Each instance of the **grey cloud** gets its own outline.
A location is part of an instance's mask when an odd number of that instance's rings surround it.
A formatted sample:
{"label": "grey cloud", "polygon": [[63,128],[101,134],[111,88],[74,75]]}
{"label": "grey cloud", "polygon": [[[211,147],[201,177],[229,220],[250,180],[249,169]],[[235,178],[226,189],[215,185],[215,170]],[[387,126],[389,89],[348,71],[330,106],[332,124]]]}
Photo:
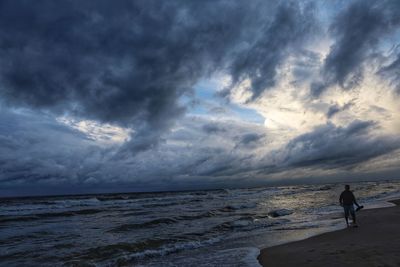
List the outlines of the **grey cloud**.
{"label": "grey cloud", "polygon": [[320,66],[320,60],[321,62],[320,56],[319,54],[311,51],[305,50],[303,50],[297,54],[297,56],[296,60],[292,63],[291,70],[295,79],[293,83],[298,84],[306,81],[313,76],[313,74],[317,71]]}
{"label": "grey cloud", "polygon": [[375,122],[367,121],[355,121],[346,127],[338,127],[331,123],[318,127],[312,132],[298,136],[288,143],[285,149],[287,154],[284,160],[285,166],[299,167],[310,166],[317,168],[319,167],[326,168],[334,168],[350,166],[393,151],[400,148],[400,139],[394,136],[374,136],[369,133],[377,126]]}
{"label": "grey cloud", "polygon": [[116,191],[133,190],[152,190],[160,184],[160,180],[165,179],[176,172],[180,165],[176,157],[171,157],[172,161],[156,159],[157,150],[147,153],[141,158],[136,158],[132,155],[125,157],[121,157],[121,152],[118,145],[107,145],[101,146],[83,133],[59,122],[52,117],[44,114],[21,112],[10,112],[3,109],[0,115],[0,179],[2,190],[11,191],[16,195],[27,189],[28,184],[31,188],[30,194],[36,194],[36,191],[48,194],[56,192],[60,194],[68,192],[73,193],[80,192],[107,191],[111,189]]}
{"label": "grey cloud", "polygon": [[[169,140],[184,140],[190,144],[190,150],[184,149],[179,149],[179,153],[173,153],[180,156],[180,159],[175,161],[180,162],[180,166],[177,172],[182,175],[185,174],[190,176],[207,177],[215,177],[216,182],[221,176],[229,176],[236,177],[242,173],[250,170],[254,164],[254,156],[255,150],[250,148],[257,148],[261,139],[266,137],[264,133],[265,130],[263,126],[240,124],[242,123],[231,121],[218,121],[218,129],[230,129],[223,131],[217,130],[211,135],[204,131],[204,127],[208,128],[210,124],[214,125],[215,122],[210,122],[206,119],[202,119],[198,118],[197,120],[190,119],[184,122],[185,127],[178,131],[172,133],[168,136]],[[190,134],[190,138],[183,138],[181,137]],[[180,148],[187,148],[184,144]],[[173,150],[179,148],[169,148]],[[166,147],[161,148],[165,151]],[[251,128],[252,132],[248,132]],[[261,145],[258,149],[262,149]]]}
{"label": "grey cloud", "polygon": [[257,145],[258,141],[259,141],[265,136],[264,134],[254,133],[248,133],[241,136],[240,136],[239,140],[239,144],[242,145],[246,146],[253,145]]}
{"label": "grey cloud", "polygon": [[210,177],[226,172],[232,174],[231,170],[244,164],[243,160],[247,157],[250,152],[232,151],[236,141],[235,137],[247,127],[232,123],[220,123],[220,129],[230,127],[230,132],[218,132],[206,139],[207,133],[202,130],[204,125],[213,124],[209,121],[205,120],[195,122],[189,118],[182,129],[167,134],[169,143],[163,141],[159,147],[144,151],[138,157],[127,153],[122,153],[118,145],[108,145],[100,146],[89,136],[56,120],[51,116],[41,113],[8,111],[2,108],[0,115],[0,179],[2,186],[2,190],[14,190],[15,194],[29,185],[39,190],[51,189],[63,194],[62,188],[85,191],[112,188],[118,192],[125,189],[136,190],[146,188],[150,190],[156,188],[167,188],[178,184],[178,177],[187,177],[183,180],[179,180],[180,185],[201,182],[199,177]]}
{"label": "grey cloud", "polygon": [[324,63],[322,71],[323,81],[315,81],[311,86],[311,92],[315,97],[324,92],[326,88],[334,84],[338,84],[343,88],[348,89],[357,85],[362,79],[362,72],[363,64],[370,56],[382,37],[396,29],[400,23],[400,4],[396,1],[372,1],[356,1],[350,4],[343,12],[339,13],[333,22],[330,28],[330,32],[335,41]]}
{"label": "grey cloud", "polygon": [[240,51],[238,55],[234,58],[230,68],[230,72],[233,78],[232,85],[233,87],[243,80],[248,78],[251,82],[252,100],[256,99],[261,95],[263,91],[274,86],[276,83],[277,69],[293,50],[299,49],[303,41],[305,41],[316,28],[315,23],[315,19],[313,13],[314,7],[310,5],[301,6],[299,3],[286,2],[277,8],[272,20],[260,25],[262,31],[255,41],[247,46],[246,51]]}
{"label": "grey cloud", "polygon": [[207,123],[209,124],[205,124],[202,126],[202,130],[206,133],[209,134],[213,134],[222,132],[226,132],[226,130],[227,129],[223,128],[216,123]]}
{"label": "grey cloud", "polygon": [[[152,144],[136,144],[136,140],[145,139],[145,143],[153,143],[148,137],[150,132],[156,137],[169,128],[176,118],[184,112],[184,108],[178,104],[179,97],[189,90],[197,80],[211,72],[219,65],[226,49],[235,44],[234,39],[240,35],[242,17],[248,16],[245,4],[241,9],[240,4],[226,5],[222,2],[210,2],[202,4],[184,1],[165,2],[153,1],[121,1],[112,4],[107,1],[88,1],[84,2],[64,1],[56,3],[52,1],[40,1],[33,5],[28,1],[2,1],[0,11],[0,54],[3,60],[0,67],[1,93],[4,101],[9,105],[26,106],[48,110],[60,114],[68,113],[72,115],[137,128],[132,146],[141,149]],[[222,8],[225,16],[219,15]]]}
{"label": "grey cloud", "polygon": [[399,93],[400,95],[400,72],[399,74],[400,66],[400,53],[399,53],[394,61],[392,62],[388,65],[381,68],[378,72],[378,73],[382,78],[387,79],[388,79],[395,88],[398,94]]}
{"label": "grey cloud", "polygon": [[1,95],[5,103],[12,106],[26,106],[51,111],[57,114],[66,114],[134,128],[135,133],[126,147],[132,150],[145,150],[153,146],[164,132],[168,130],[185,110],[179,103],[178,99],[189,91],[200,78],[206,77],[217,70],[228,69],[236,83],[247,75],[252,81],[253,98],[259,97],[264,87],[273,86],[277,68],[287,55],[290,49],[298,45],[313,25],[312,8],[297,3],[256,1],[249,2],[245,1],[120,1],[113,3],[106,1],[64,1],[58,2],[42,0],[33,5],[28,1],[2,1],[0,8],[0,55],[2,59],[0,66]]}
{"label": "grey cloud", "polygon": [[335,114],[341,111],[341,108],[336,104],[334,105],[329,107],[329,109],[326,115],[329,118],[333,117]]}
{"label": "grey cloud", "polygon": [[331,118],[338,113],[344,111],[348,109],[353,105],[355,105],[351,102],[349,102],[341,106],[337,105],[339,104],[335,104],[331,106],[330,106],[326,114],[327,118],[329,119]]}
{"label": "grey cloud", "polygon": [[39,184],[44,183],[55,184],[59,184],[64,182],[73,183],[80,179],[85,179],[85,176],[78,177],[84,163],[93,160],[97,161],[96,155],[93,152],[100,149],[95,148],[92,140],[82,133],[67,126],[61,124],[48,115],[31,113],[21,113],[9,112],[2,110],[0,117],[0,145],[1,149],[0,158],[0,178],[2,186],[24,184]]}
{"label": "grey cloud", "polygon": [[346,127],[338,127],[332,124],[317,127],[314,131],[295,138],[278,151],[269,151],[261,139],[266,141],[270,138],[262,125],[252,125],[231,121],[219,121],[218,127],[230,131],[219,131],[209,136],[204,130],[204,126],[214,123],[204,118],[185,118],[180,124],[178,129],[168,133],[165,137],[167,141],[150,150],[143,151],[140,156],[128,154],[122,155],[118,146],[114,145],[99,146],[88,136],[57,121],[50,115],[34,113],[16,113],[3,111],[0,115],[0,179],[3,191],[23,192],[27,185],[40,191],[64,193],[68,190],[72,192],[141,190],[170,189],[204,183],[210,186],[220,183],[243,179],[242,184],[247,183],[243,177],[250,177],[254,174],[263,176],[304,167],[317,168],[341,168],[359,163],[377,156],[386,154],[400,147],[399,139],[395,137],[370,135],[370,131],[379,126],[374,123],[357,121]]}

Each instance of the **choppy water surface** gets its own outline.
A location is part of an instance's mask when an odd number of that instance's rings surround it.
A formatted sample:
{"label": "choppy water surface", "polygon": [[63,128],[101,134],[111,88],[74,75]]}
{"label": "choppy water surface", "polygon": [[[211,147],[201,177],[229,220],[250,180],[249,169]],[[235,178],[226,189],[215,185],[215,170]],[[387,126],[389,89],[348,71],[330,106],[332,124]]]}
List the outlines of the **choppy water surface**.
{"label": "choppy water surface", "polygon": [[[338,197],[344,185],[318,185],[273,187],[245,189],[157,193],[140,193],[28,198],[0,199],[0,265],[5,266],[209,266],[258,266],[256,258],[260,248],[307,237],[319,233],[343,227],[342,211],[338,203]],[[352,189],[359,200],[366,208],[385,205],[383,200],[400,196],[400,181],[391,182],[368,182],[352,184]]]}

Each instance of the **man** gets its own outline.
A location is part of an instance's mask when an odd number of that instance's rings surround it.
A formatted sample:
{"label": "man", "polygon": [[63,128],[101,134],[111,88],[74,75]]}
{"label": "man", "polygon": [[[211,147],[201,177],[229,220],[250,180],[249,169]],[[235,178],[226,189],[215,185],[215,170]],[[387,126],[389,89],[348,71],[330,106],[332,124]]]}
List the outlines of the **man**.
{"label": "man", "polygon": [[344,209],[346,223],[349,228],[348,216],[349,218],[349,213],[351,215],[354,227],[357,227],[356,218],[355,212],[353,204],[354,204],[358,207],[357,210],[358,210],[364,207],[360,206],[356,201],[354,194],[350,191],[350,187],[349,185],[345,185],[345,189],[341,194],[339,200],[340,204]]}

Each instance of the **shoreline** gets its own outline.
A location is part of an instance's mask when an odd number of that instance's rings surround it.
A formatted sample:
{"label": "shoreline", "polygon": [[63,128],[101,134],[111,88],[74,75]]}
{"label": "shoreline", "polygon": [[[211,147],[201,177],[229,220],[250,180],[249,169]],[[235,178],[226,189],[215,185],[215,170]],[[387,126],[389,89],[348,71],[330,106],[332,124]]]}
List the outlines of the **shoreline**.
{"label": "shoreline", "polygon": [[[396,206],[383,208],[362,210],[356,214],[359,228],[347,228],[318,235],[302,240],[262,249],[257,258],[261,266],[268,267],[272,267],[277,266],[282,267],[297,266],[295,267],[340,266],[365,267],[372,266],[400,266],[400,230],[398,226],[400,223],[400,199],[388,201],[397,205]],[[345,224],[344,217],[343,224]]]}

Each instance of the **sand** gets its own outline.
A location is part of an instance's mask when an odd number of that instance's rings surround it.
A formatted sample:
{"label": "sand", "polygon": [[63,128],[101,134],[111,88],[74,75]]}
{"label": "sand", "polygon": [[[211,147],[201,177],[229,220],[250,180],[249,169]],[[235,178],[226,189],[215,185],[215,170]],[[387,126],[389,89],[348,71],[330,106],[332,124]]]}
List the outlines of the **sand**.
{"label": "sand", "polygon": [[[362,210],[357,213],[359,228],[349,228],[312,237],[308,239],[264,249],[261,252],[258,259],[262,266],[269,267],[281,266],[294,267],[300,267],[304,266],[311,267],[317,267],[337,266],[344,267],[348,266],[355,267],[387,267],[392,266],[400,267],[400,206],[369,210]],[[398,205],[400,205],[400,199],[392,202]]]}

